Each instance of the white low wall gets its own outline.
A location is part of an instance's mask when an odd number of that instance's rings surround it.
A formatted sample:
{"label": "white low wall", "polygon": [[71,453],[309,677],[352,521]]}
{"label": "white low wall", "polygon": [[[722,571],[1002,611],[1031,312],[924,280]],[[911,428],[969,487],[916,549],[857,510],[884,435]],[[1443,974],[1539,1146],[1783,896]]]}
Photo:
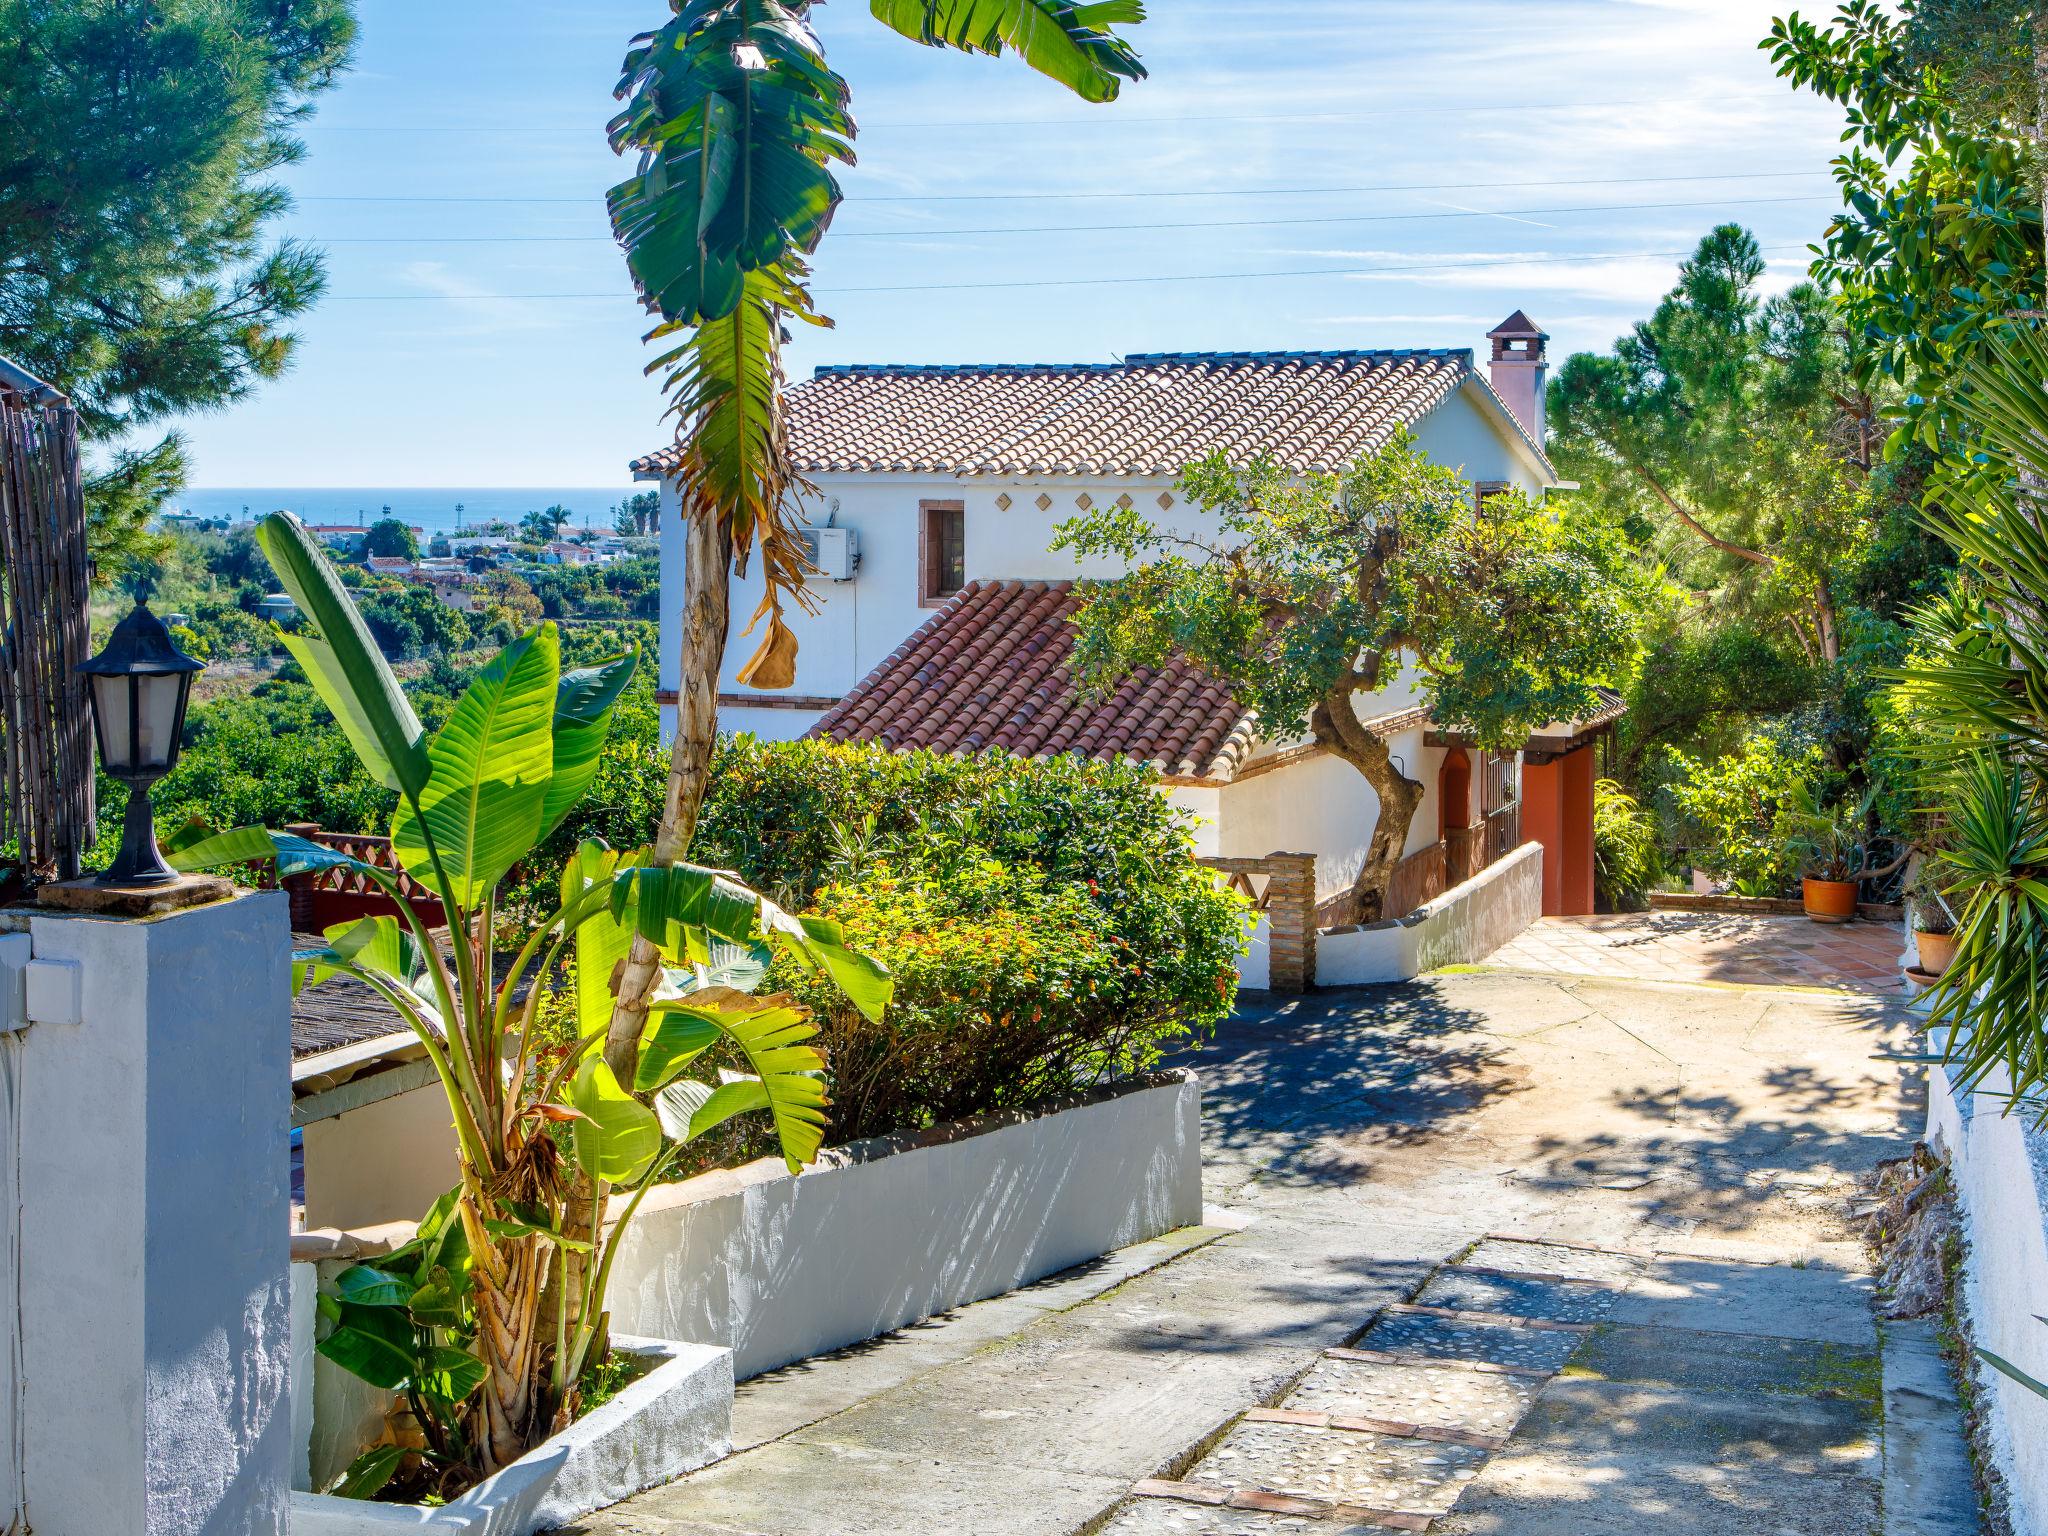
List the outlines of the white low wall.
{"label": "white low wall", "polygon": [[[2039,1317],[2048,1311],[2048,1133],[2032,1128],[2026,1111],[2004,1114],[2005,1101],[1992,1091],[1957,1097],[1946,1068],[1930,1067],[1928,1140],[1946,1150],[1964,1216],[1969,1255],[1964,1284],[1975,1345],[1997,1354],[2039,1380],[2048,1380],[2048,1327]],[[1979,1372],[1979,1389],[1988,1404],[1994,1453],[2012,1496],[2014,1524],[2018,1536],[2048,1536],[2048,1401],[1988,1367]],[[2003,1076],[1987,1086],[2003,1088]]]}
{"label": "white low wall", "polygon": [[883,1138],[827,1152],[825,1161],[793,1177],[775,1160],[705,1176],[649,1194],[616,1260],[609,1293],[615,1327],[635,1334],[717,1343],[733,1348],[738,1379],[899,1328],[958,1306],[1004,1292],[1119,1248],[1201,1220],[1199,1085],[1192,1073],[1176,1070],[1098,1091],[1063,1108],[963,1122],[911,1137]]}
{"label": "white low wall", "polygon": [[[1032,1113],[998,1115],[828,1150],[818,1164],[792,1177],[779,1160],[766,1160],[657,1189],[647,1196],[614,1263],[609,1297],[617,1333],[728,1347],[739,1379],[912,1324],[1202,1219],[1199,1082],[1191,1071],[1173,1070],[1101,1089]],[[326,1487],[379,1431],[386,1395],[313,1354],[316,1279],[325,1284],[350,1260],[294,1263],[292,1417],[297,1449],[294,1488]]]}
{"label": "white low wall", "polygon": [[1445,965],[1477,963],[1514,938],[1542,916],[1542,846],[1531,841],[1472,878],[1404,917],[1372,924],[1324,931],[1318,936],[1316,978],[1319,986],[1402,982]]}

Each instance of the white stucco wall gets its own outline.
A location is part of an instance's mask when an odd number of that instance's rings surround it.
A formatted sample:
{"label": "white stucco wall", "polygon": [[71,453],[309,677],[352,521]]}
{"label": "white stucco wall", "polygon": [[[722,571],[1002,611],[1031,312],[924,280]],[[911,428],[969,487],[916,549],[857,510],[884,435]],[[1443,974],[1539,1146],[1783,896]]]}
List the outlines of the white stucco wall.
{"label": "white stucco wall", "polygon": [[[817,615],[788,614],[801,645],[792,695],[840,698],[934,613],[918,602],[920,501],[959,501],[965,508],[965,562],[967,579],[1062,579],[1119,574],[1116,562],[1095,558],[1084,564],[1048,548],[1060,523],[1081,514],[1076,500],[1084,493],[1100,506],[1128,493],[1147,514],[1169,528],[1193,531],[1208,521],[1173,490],[1170,478],[1069,477],[1017,478],[832,473],[812,475],[817,491],[801,504],[806,520],[856,529],[861,543],[861,565],[854,581],[816,583]],[[1417,424],[1417,441],[1437,462],[1459,468],[1473,481],[1503,481],[1539,490],[1540,478],[1526,447],[1510,436],[1475,381],[1458,391]],[[674,690],[679,674],[682,541],[674,485],[663,484],[662,546],[663,600],[661,687]],[[758,565],[732,587],[732,626],[721,687],[739,693],[736,676],[758,641],[740,639],[762,595]],[[729,710],[720,723],[777,740],[800,734],[816,716],[767,718],[777,712]],[[1162,511],[1156,500],[1163,493],[1174,495],[1174,507]],[[1049,508],[1037,507],[1041,494],[1052,499]]]}
{"label": "white stucco wall", "polygon": [[1478,963],[1520,933],[1541,916],[1541,845],[1530,843],[1406,917],[1364,926],[1324,931],[1317,940],[1317,980],[1320,985],[1380,984],[1407,980],[1446,965]]}
{"label": "white stucco wall", "polygon": [[[1930,1068],[1928,1139],[1946,1149],[1963,1212],[1969,1248],[1964,1282],[1974,1344],[1998,1354],[2038,1380],[2048,1380],[2048,1325],[2039,1320],[2048,1296],[2048,1132],[2032,1128],[2025,1113],[2006,1114],[2001,1092],[2009,1081],[2001,1070],[1980,1094],[1957,1096],[1946,1067]],[[2022,1536],[2048,1536],[2048,1401],[1987,1366],[1978,1369],[1977,1388],[1988,1405],[1994,1453],[2012,1497],[2015,1530]]]}
{"label": "white stucco wall", "polygon": [[83,990],[81,1024],[34,1023],[24,1041],[20,1112],[24,1466],[29,1522],[39,1536],[193,1536],[282,1532],[292,1456],[288,1306],[289,934],[285,895],[264,892],[141,922],[41,912],[29,921],[35,959],[74,963]]}
{"label": "white stucco wall", "polygon": [[957,1135],[897,1150],[888,1142],[859,1144],[794,1177],[771,1160],[650,1193],[615,1261],[610,1297],[615,1327],[641,1335],[720,1344],[733,1348],[740,1380],[1017,1287],[1109,1251],[1201,1220],[1199,1086],[1192,1074],[1174,1073],[1053,1114],[994,1117]]}
{"label": "white stucco wall", "polygon": [[1194,835],[1196,857],[1223,857],[1221,837],[1222,788],[1188,785],[1171,785],[1161,788],[1168,803],[1187,814],[1189,824]]}
{"label": "white stucco wall", "polygon": [[306,1227],[347,1229],[397,1220],[415,1220],[459,1180],[459,1166],[447,1097],[439,1081],[303,1127]]}

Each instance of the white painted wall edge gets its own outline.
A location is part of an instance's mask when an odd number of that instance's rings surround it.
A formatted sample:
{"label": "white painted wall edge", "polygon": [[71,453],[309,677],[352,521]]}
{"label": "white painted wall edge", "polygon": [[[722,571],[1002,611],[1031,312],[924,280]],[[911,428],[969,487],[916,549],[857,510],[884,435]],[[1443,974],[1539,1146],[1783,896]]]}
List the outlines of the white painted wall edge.
{"label": "white painted wall edge", "polygon": [[711,1463],[730,1452],[734,1387],[730,1352],[725,1349],[616,1335],[615,1349],[659,1363],[611,1400],[464,1495],[442,1507],[382,1504],[295,1491],[291,1497],[289,1536],[381,1536],[404,1530],[475,1536],[534,1536]]}
{"label": "white painted wall edge", "polygon": [[1377,984],[1404,981],[1446,965],[1478,963],[1534,923],[1542,913],[1542,845],[1530,841],[1476,875],[1406,916],[1369,925],[1327,930],[1318,935],[1316,977],[1319,985]]}
{"label": "white painted wall edge", "polygon": [[[1986,1081],[1990,1091],[1958,1096],[1947,1067],[1930,1066],[1927,1139],[1947,1152],[1963,1215],[1969,1255],[1965,1273],[1965,1294],[1974,1344],[1997,1354],[2038,1379],[2048,1380],[2048,1326],[2038,1320],[2048,1298],[2048,1132],[2031,1128],[2024,1114],[2005,1114],[2004,1077]],[[2014,1525],[2020,1536],[2048,1536],[2048,1401],[1985,1365],[1976,1377],[1981,1397],[1986,1400],[1994,1458],[2011,1494]]]}

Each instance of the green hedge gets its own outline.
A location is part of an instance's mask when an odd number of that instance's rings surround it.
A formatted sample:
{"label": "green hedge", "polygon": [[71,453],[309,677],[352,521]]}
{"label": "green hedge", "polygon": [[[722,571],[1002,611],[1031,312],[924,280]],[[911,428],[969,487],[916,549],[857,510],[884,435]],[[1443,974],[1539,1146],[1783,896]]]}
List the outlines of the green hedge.
{"label": "green hedge", "polygon": [[898,977],[897,1000],[881,1025],[868,1024],[796,975],[777,978],[820,1011],[833,1078],[832,1138],[840,1141],[1013,1106],[1150,1067],[1169,1046],[1210,1029],[1234,1003],[1236,958],[1248,927],[1246,906],[1194,862],[1190,830],[1143,767],[1071,759],[1029,760],[993,753],[967,759],[813,742],[765,744],[745,736],[722,742],[691,859],[734,869],[762,889],[845,922],[850,938],[889,964]]}

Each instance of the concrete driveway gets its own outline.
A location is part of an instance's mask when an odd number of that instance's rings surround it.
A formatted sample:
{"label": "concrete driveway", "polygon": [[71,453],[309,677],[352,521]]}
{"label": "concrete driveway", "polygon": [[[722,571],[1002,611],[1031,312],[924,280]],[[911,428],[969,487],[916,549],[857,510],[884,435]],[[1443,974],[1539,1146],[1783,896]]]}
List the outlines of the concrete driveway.
{"label": "concrete driveway", "polygon": [[[1910,1142],[1920,1113],[1910,1070],[1877,1057],[1906,1043],[1905,1017],[1878,998],[1481,972],[1248,1008],[1190,1060],[1203,1073],[1208,1227],[1148,1243],[1034,1288],[741,1387],[738,1453],[716,1467],[607,1511],[578,1529],[624,1536],[856,1536],[898,1532],[1254,1536],[1398,1529],[1512,1536],[1643,1531],[1682,1513],[1690,1536],[1966,1532],[1964,1515],[1914,1526],[1884,1524],[1883,1378],[1863,1258],[1842,1218],[1856,1176]],[[1921,1450],[1954,1493],[1961,1449],[1936,1402]]]}

